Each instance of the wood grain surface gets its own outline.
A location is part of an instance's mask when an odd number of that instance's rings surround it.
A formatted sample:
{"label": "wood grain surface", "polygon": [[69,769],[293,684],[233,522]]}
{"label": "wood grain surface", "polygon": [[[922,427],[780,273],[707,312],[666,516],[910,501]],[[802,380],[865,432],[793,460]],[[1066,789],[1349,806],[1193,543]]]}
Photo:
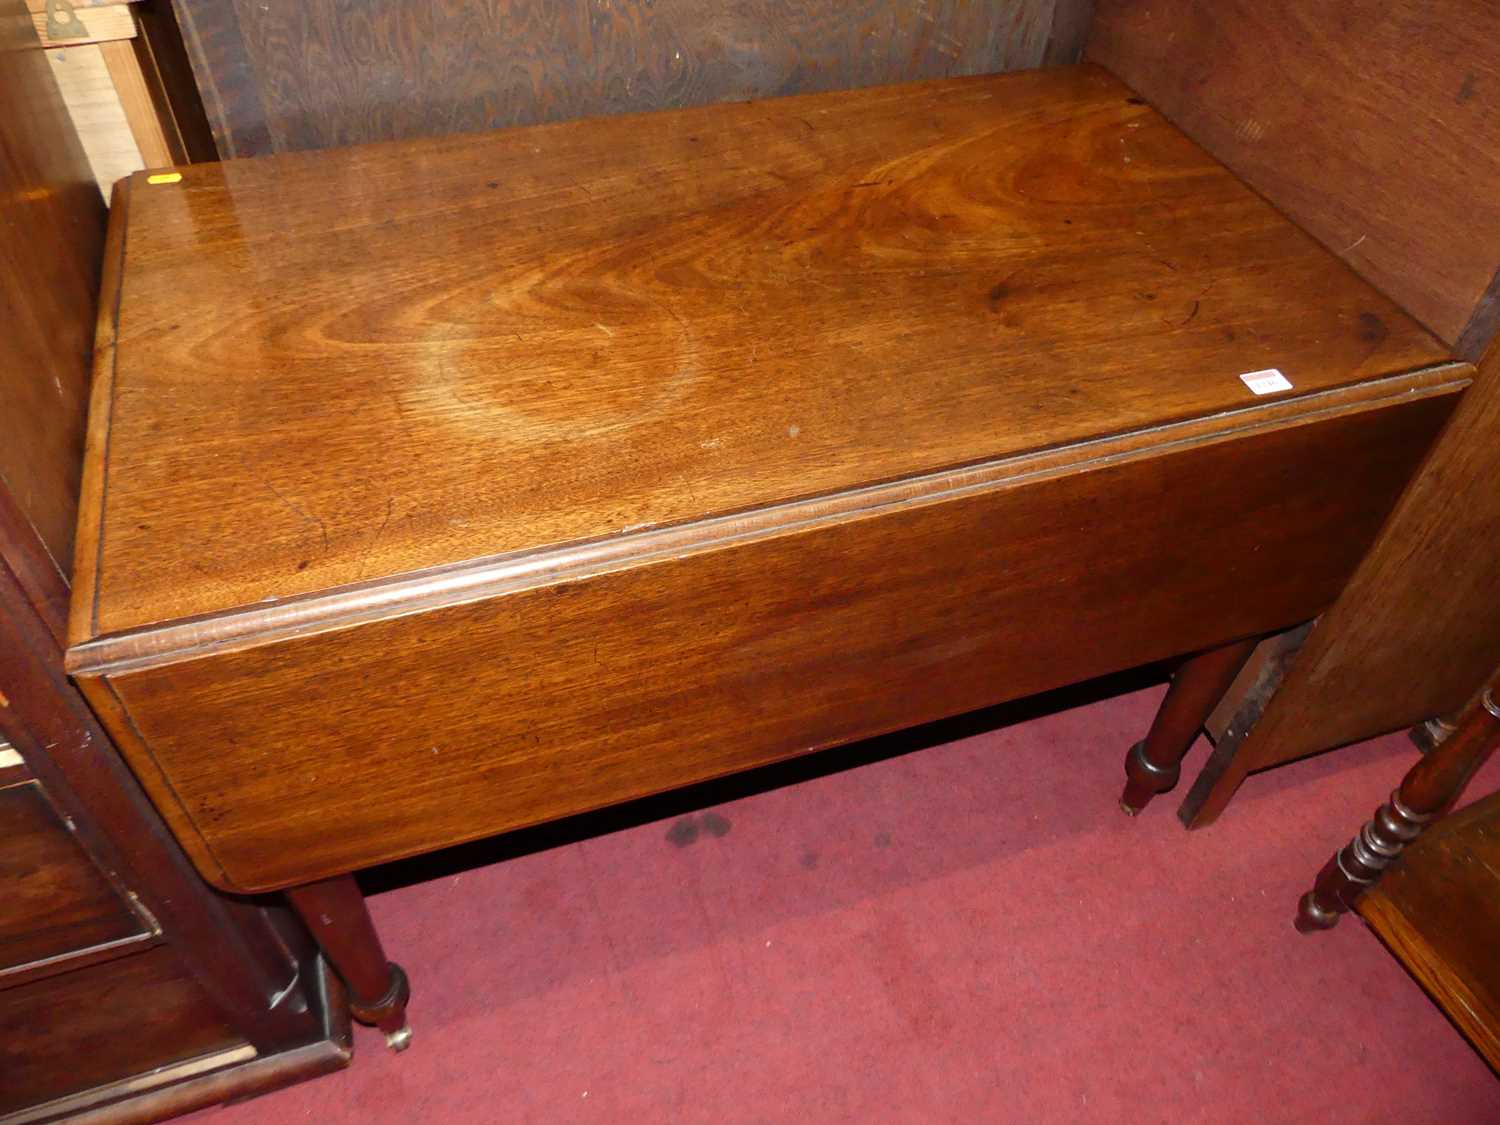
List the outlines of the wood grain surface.
{"label": "wood grain surface", "polygon": [[213,654],[188,653],[81,681],[202,871],[228,889],[272,889],[688,783],[1286,625],[1312,615],[1336,593],[1462,386],[1438,374],[1334,392],[1318,411],[1304,401],[1015,460],[977,487],[962,479],[927,501],[800,520],[762,537],[711,542],[595,572],[553,574],[501,595],[434,607]]}
{"label": "wood grain surface", "polygon": [[173,150],[142,68],[142,62],[136,46],[131,39],[101,43],[99,49],[144,166],[148,169],[169,166],[185,155]]}
{"label": "wood grain surface", "polygon": [[114,182],[145,166],[99,44],[50,49],[44,52],[67,107],[70,118],[86,153],[101,202],[107,200]]}
{"label": "wood grain surface", "polygon": [[1088,53],[1135,87],[1165,114],[1446,341],[1457,342],[1500,262],[1500,5],[1482,0],[1098,0]]}
{"label": "wood grain surface", "polygon": [[0,858],[0,879],[5,889],[0,899],[0,981],[11,970],[94,947],[150,933],[71,835],[37,784],[30,783],[0,789],[0,838],[6,842]]}
{"label": "wood grain surface", "polygon": [[1252,405],[1240,373],[1277,366],[1302,394],[1445,360],[1443,347],[1100,69],[1082,67],[796,98],[188,168],[178,184],[131,183],[117,327],[102,336],[91,442],[97,511],[85,519],[73,642],[474,559],[614,536]]}
{"label": "wood grain surface", "polygon": [[174,164],[218,160],[218,153],[192,70],[180,28],[173,13],[170,0],[143,0],[132,7],[139,33],[131,42],[151,98],[154,111],[164,130]]}
{"label": "wood grain surface", "polygon": [[124,4],[96,5],[60,5],[50,14],[44,9],[38,11],[28,3],[34,30],[42,46],[49,48],[65,48],[127,40],[137,35],[131,9]]}
{"label": "wood grain surface", "polygon": [[1248,773],[1459,710],[1476,683],[1485,682],[1500,653],[1500,495],[1495,486],[1500,472],[1500,349],[1492,349],[1453,417],[1337,601],[1317,623],[1274,694],[1193,817],[1198,826],[1216,819]]}
{"label": "wood grain surface", "polygon": [[[61,645],[32,611],[8,568],[0,566],[0,697],[0,736],[20,752],[28,770],[44,788],[51,803],[71,820],[71,835],[125,896],[141,905],[161,931],[161,938],[213,1007],[266,1058],[311,1041],[324,1032],[315,1004],[298,1002],[301,983],[309,979],[307,964],[292,959],[306,954],[304,945],[273,928],[264,905],[215,894],[199,879],[85,701],[63,672]],[[44,973],[72,979],[81,957],[70,957],[21,975],[39,979]],[[56,1002],[61,1005],[77,993],[65,985]],[[65,1053],[73,1048],[65,1041],[49,1049]],[[65,1019],[51,1025],[59,1034],[68,1030]],[[150,1016],[126,1012],[120,1022]],[[288,1002],[271,1005],[268,997],[285,996]],[[20,847],[9,835],[6,849]],[[46,1037],[31,1042],[42,1050]]]}
{"label": "wood grain surface", "polygon": [[0,525],[13,532],[0,541],[0,555],[29,585],[33,597],[59,615],[64,607],[52,605],[71,564],[84,436],[89,357],[94,329],[94,301],[104,229],[103,205],[22,0],[0,0],[0,310],[0,493],[7,493]]}
{"label": "wood grain surface", "polygon": [[[243,1056],[254,1052],[216,1013],[193,978],[184,971],[169,948],[160,947],[129,958],[0,991],[0,1022],[8,1031],[0,1040],[0,1113],[10,1113],[82,1090],[149,1073],[178,1061],[238,1048]],[[146,1107],[117,1107],[121,1120],[140,1120]]]}
{"label": "wood grain surface", "polygon": [[1494,1068],[1500,1071],[1500,794],[1495,794],[1439,821],[1405,851],[1402,857],[1356,905],[1361,916]]}
{"label": "wood grain surface", "polygon": [[174,0],[222,157],[240,156],[541,123],[549,121],[1032,67],[1047,60],[1076,62],[1087,22],[1088,0],[930,0],[912,5],[893,0],[742,0],[704,5],[687,0],[372,0],[353,6],[332,0]]}

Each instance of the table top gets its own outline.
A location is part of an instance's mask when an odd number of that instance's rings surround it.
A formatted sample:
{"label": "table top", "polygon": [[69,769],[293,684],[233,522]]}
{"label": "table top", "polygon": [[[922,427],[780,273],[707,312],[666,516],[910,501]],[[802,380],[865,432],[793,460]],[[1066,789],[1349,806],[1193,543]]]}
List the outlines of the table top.
{"label": "table top", "polygon": [[484,558],[621,535],[1255,405],[1241,374],[1276,367],[1299,395],[1444,361],[1443,346],[1101,69],[1085,66],[791,98],[181,168],[176,183],[136,174],[116,199],[75,577],[72,643]]}

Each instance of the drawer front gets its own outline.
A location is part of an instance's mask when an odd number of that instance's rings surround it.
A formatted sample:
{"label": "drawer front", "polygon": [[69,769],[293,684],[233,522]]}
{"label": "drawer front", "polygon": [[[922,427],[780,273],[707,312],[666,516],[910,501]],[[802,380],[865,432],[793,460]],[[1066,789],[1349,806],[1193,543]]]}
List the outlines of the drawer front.
{"label": "drawer front", "polygon": [[220,1064],[255,1055],[253,1050],[223,1022],[202,990],[177,961],[170,948],[161,946],[117,959],[0,991],[0,1095],[0,1114],[17,1111],[125,1079],[141,1076],[140,1086],[149,1088],[153,1072],[184,1060],[223,1054]]}
{"label": "drawer front", "polygon": [[1453,394],[1389,395],[1380,404],[1150,446],[1122,457],[1087,451],[1059,472],[1029,472],[927,503],[872,511],[461,604],[85,681],[140,773],[207,877],[231,889],[269,889],[557,817],[1039,691],[1312,617],[1333,599],[1453,404]]}
{"label": "drawer front", "polygon": [[0,950],[0,986],[10,977],[41,963],[151,934],[77,842],[36,782],[29,782],[0,789]]}

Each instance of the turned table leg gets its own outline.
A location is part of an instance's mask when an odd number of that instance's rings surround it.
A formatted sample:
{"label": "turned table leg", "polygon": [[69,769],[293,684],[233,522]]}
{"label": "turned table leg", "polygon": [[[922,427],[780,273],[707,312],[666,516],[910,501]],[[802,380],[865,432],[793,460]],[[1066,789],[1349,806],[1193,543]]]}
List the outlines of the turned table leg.
{"label": "turned table leg", "polygon": [[401,1051],[410,1045],[411,1033],[405,1017],[410,988],[402,967],[387,960],[362,895],[353,876],[341,876],[287,890],[287,897],[316,940],[325,956],[347,986],[351,1013],[359,1021],[380,1028],[392,1050]]}
{"label": "turned table leg", "polygon": [[1119,803],[1127,815],[1136,815],[1153,797],[1171,789],[1178,780],[1182,760],[1207,719],[1250,656],[1260,638],[1251,638],[1202,652],[1188,659],[1178,670],[1144,740],[1133,744],[1124,761],[1127,781]]}
{"label": "turned table leg", "polygon": [[1332,928],[1412,840],[1459,796],[1469,779],[1500,743],[1500,707],[1487,689],[1464,710],[1455,730],[1410,770],[1390,798],[1350,842],[1327,862],[1316,878],[1313,889],[1302,897],[1295,925],[1303,934]]}

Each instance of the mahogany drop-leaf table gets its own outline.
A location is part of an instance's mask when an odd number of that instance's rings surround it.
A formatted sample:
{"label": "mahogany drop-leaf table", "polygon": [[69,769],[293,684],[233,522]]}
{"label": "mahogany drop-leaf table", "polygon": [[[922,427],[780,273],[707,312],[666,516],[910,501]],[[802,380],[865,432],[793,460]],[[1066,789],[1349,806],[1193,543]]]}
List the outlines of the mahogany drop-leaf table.
{"label": "mahogany drop-leaf table", "polygon": [[229,892],[287,891],[350,986],[357,1012],[404,1042],[405,978],[388,966],[350,874],[360,868],[606,805],[1171,656],[1196,652],[1131,773],[1130,807],[1160,788],[1247,639],[1311,618],[1333,599],[1472,374],[1424,330],[1103,70],[1082,66],[576,122],[135,174],[115,194],[77,554],[69,666],[204,877]]}

